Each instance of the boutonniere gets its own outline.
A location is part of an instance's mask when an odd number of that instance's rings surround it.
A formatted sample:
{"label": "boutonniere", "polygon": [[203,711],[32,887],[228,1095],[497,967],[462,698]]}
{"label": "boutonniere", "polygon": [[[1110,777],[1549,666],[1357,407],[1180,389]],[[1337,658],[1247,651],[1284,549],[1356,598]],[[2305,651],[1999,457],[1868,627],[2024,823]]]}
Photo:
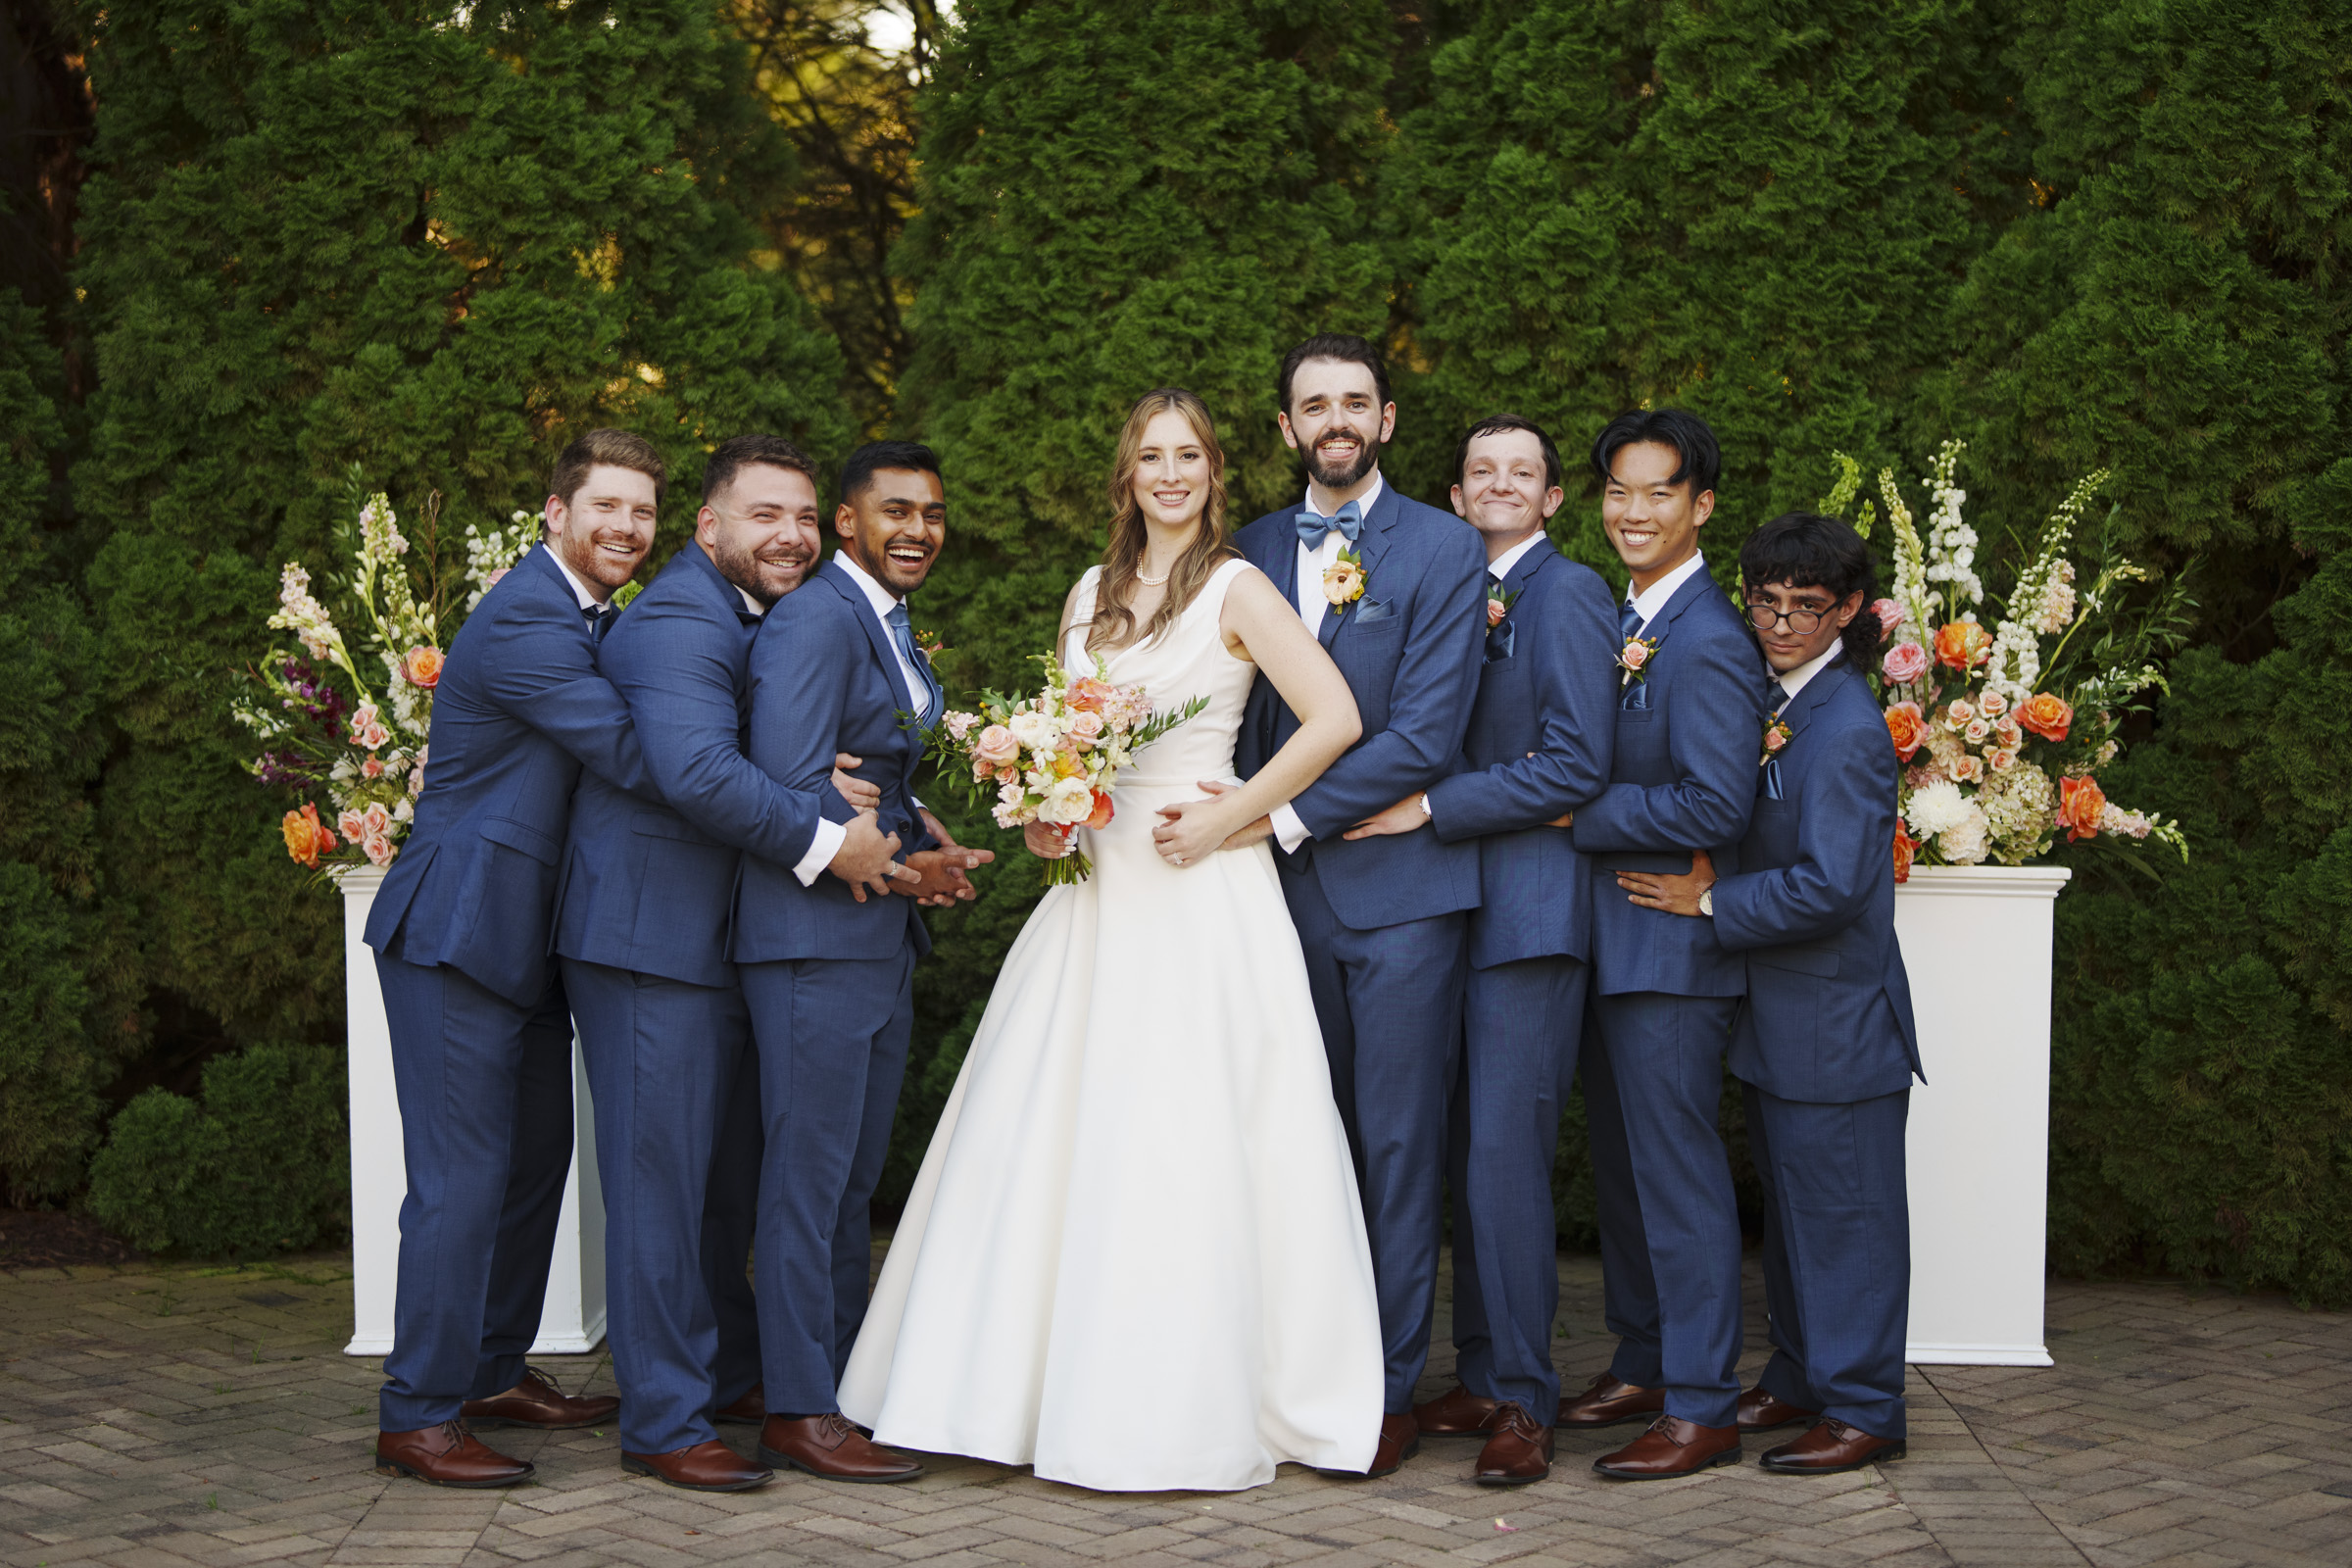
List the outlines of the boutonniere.
{"label": "boutonniere", "polygon": [[917,648],[927,659],[935,661],[951,650],[936,633],[926,630],[916,629],[913,634]]}
{"label": "boutonniere", "polygon": [[1490,579],[1488,587],[1486,610],[1489,629],[1499,626],[1506,617],[1521,592],[1517,590],[1505,591],[1499,582]]}
{"label": "boutonniere", "polygon": [[1792,736],[1792,731],[1788,723],[1777,714],[1768,714],[1762,738],[1762,747],[1758,766],[1762,767],[1784,749]]}
{"label": "boutonniere", "polygon": [[1343,546],[1334,564],[1325,570],[1322,580],[1323,595],[1331,606],[1341,609],[1362,598],[1368,585],[1368,576],[1357,553]]}
{"label": "boutonniere", "polygon": [[1623,672],[1621,687],[1629,686],[1637,680],[1646,680],[1646,664],[1654,655],[1659,643],[1659,638],[1633,637],[1626,641],[1617,659],[1617,665]]}

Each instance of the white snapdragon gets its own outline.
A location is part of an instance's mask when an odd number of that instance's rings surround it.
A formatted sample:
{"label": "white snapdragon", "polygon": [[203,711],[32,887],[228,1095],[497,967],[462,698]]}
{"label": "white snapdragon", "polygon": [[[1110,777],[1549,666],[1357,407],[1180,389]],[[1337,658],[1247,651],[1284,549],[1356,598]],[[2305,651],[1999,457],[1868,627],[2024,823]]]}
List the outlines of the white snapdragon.
{"label": "white snapdragon", "polygon": [[1961,514],[1967,493],[1953,485],[1954,468],[1965,443],[1948,439],[1938,450],[1930,474],[1925,477],[1933,508],[1925,569],[1926,581],[1947,583],[1955,606],[1982,604],[1984,588],[1975,568],[1975,552],[1980,538]]}

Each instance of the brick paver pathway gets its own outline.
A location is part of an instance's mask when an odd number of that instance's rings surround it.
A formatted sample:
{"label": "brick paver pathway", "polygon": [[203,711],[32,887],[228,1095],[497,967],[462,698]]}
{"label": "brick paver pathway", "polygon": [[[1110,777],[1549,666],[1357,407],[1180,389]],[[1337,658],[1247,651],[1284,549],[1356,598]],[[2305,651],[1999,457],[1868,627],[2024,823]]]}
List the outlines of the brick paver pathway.
{"label": "brick paver pathway", "polygon": [[[2087,1565],[2352,1564],[2352,1317],[2166,1285],[2059,1285],[2050,1298],[2055,1369],[1915,1369],[1910,1458],[1842,1478],[1768,1477],[1751,1462],[1678,1483],[1605,1485],[1587,1466],[1630,1433],[1565,1436],[1551,1480],[1511,1494],[1469,1485],[1475,1439],[1435,1439],[1396,1477],[1341,1484],[1287,1466],[1274,1484],[1247,1494],[1095,1495],[979,1461],[945,1459],[908,1487],[840,1487],[791,1475],[752,1494],[704,1497],[619,1474],[612,1435],[493,1433],[495,1444],[538,1462],[538,1482],[501,1494],[453,1493],[377,1477],[370,1466],[376,1365],[339,1354],[349,1324],[348,1266],[324,1256],[238,1271],[160,1265],[0,1273],[0,1559],[14,1568],[282,1564],[1311,1564],[1489,1563],[1606,1565],[2083,1564]],[[1573,1387],[1606,1363],[1596,1263],[1566,1258],[1559,1361]],[[567,1390],[611,1390],[610,1361],[601,1355],[545,1359]],[[1749,1372],[1762,1360],[1751,1271]],[[1423,1393],[1446,1385],[1442,1352]]]}

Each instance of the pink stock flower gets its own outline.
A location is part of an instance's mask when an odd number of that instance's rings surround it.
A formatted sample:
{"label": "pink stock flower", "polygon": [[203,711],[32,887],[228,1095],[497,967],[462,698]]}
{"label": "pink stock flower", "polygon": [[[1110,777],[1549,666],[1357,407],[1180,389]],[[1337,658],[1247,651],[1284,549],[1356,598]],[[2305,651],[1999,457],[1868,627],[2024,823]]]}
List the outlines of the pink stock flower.
{"label": "pink stock flower", "polygon": [[1931,664],[1930,657],[1920,643],[1906,640],[1889,650],[1882,659],[1882,672],[1889,682],[1900,685],[1914,683],[1926,674]]}

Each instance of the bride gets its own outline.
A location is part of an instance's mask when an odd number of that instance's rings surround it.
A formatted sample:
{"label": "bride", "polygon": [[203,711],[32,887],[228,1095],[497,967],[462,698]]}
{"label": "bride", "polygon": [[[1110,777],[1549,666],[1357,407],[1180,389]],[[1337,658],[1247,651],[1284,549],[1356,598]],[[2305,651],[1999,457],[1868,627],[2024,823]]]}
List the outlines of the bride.
{"label": "bride", "polygon": [[[1116,817],[1079,840],[1095,866],[1091,880],[1049,891],[1011,950],[911,1192],[840,1389],[841,1408],[886,1444],[1033,1466],[1040,1477],[1102,1491],[1237,1490],[1268,1483],[1282,1461],[1360,1474],[1371,1464],[1383,1415],[1383,1359],[1372,1270],[1348,1146],[1335,1105],[1299,946],[1265,844],[1221,852],[1226,836],[1300,792],[1358,736],[1359,720],[1346,682],[1281,592],[1227,546],[1224,460],[1205,407],[1188,391],[1161,389],[1138,402],[1118,443],[1108,549],[1067,596],[1058,641],[1065,667],[1085,673],[1100,655],[1113,683],[1142,682],[1157,710],[1206,696],[1205,710],[1142,752],[1115,787]],[[1256,778],[1211,801],[1199,801],[1199,780],[1233,782],[1234,737],[1259,668],[1304,723]],[[1027,846],[1048,858],[1069,853],[1056,829],[1031,825]]]}

